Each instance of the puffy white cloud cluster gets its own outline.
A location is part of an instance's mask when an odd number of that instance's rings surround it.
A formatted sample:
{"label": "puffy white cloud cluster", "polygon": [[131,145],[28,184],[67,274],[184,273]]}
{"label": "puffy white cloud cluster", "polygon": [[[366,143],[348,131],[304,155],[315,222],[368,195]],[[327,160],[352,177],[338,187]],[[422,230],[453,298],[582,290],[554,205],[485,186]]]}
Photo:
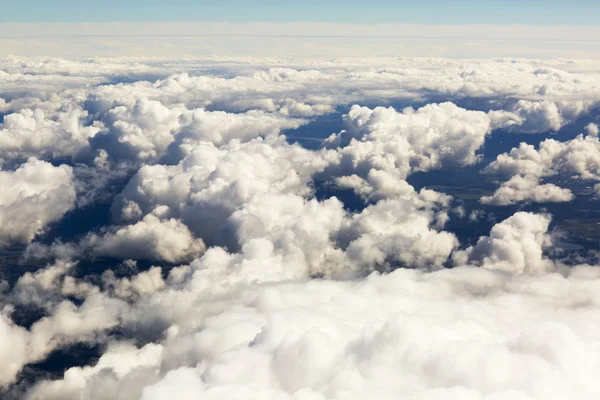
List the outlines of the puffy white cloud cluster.
{"label": "puffy white cloud cluster", "polygon": [[310,193],[308,185],[312,175],[324,167],[325,161],[316,154],[295,145],[289,145],[283,137],[266,140],[258,139],[245,143],[235,140],[224,146],[218,147],[211,143],[205,142],[199,144],[182,160],[176,165],[155,165],[142,167],[130,181],[115,201],[112,208],[113,215],[117,221],[135,221],[159,207],[163,207],[159,214],[170,217],[179,217],[199,236],[212,243],[225,220],[236,210],[248,204],[254,200],[259,201],[270,193],[274,195],[295,195],[304,196]]}
{"label": "puffy white cloud cluster", "polygon": [[[388,59],[334,60],[234,59],[216,58],[173,60],[141,59],[92,59],[80,62],[51,59],[24,59],[9,57],[0,59],[2,76],[0,101],[2,113],[17,113],[6,120],[4,139],[0,144],[2,153],[25,151],[59,155],[69,154],[84,145],[86,140],[97,133],[103,115],[115,108],[106,118],[107,128],[131,145],[140,141],[141,153],[160,150],[169,132],[155,132],[175,128],[177,115],[184,112],[183,105],[190,111],[210,106],[230,112],[257,110],[289,117],[308,117],[331,112],[335,105],[403,99],[424,99],[428,96],[450,99],[474,98],[493,99],[489,109],[498,109],[493,118],[495,126],[508,126],[529,132],[555,130],[597,104],[600,93],[600,75],[596,62],[545,61],[505,59],[471,61],[440,59]],[[141,140],[135,132],[147,129],[148,140]],[[156,127],[145,126],[150,118],[155,118]],[[180,124],[192,123],[192,112]],[[32,129],[43,133],[32,138]],[[120,80],[133,83],[110,84]],[[157,101],[170,112],[152,102]],[[125,122],[114,125],[120,118]]]}
{"label": "puffy white cloud cluster", "polygon": [[476,245],[454,254],[454,262],[459,265],[479,265],[485,268],[504,271],[514,274],[528,273],[533,274],[539,274],[554,269],[554,263],[543,255],[544,249],[552,244],[552,237],[547,233],[551,219],[548,215],[519,212],[493,227],[489,237],[481,237]]}
{"label": "puffy white cloud cluster", "polygon": [[512,177],[501,185],[499,189],[491,196],[482,197],[481,201],[486,204],[501,205],[513,204],[524,201],[544,203],[549,202],[568,202],[574,197],[570,190],[561,188],[553,184],[540,184],[540,179],[556,176],[565,176],[574,179],[596,181],[600,180],[600,142],[597,136],[589,135],[585,136],[579,135],[575,139],[565,142],[560,142],[553,139],[548,139],[540,143],[539,149],[525,143],[507,153],[500,154],[495,161],[490,164],[484,169],[485,173]]}
{"label": "puffy white cloud cluster", "polygon": [[404,193],[412,189],[404,180],[412,172],[429,170],[449,165],[468,165],[476,163],[479,159],[477,152],[483,145],[486,136],[490,131],[490,120],[484,112],[465,110],[452,103],[428,104],[417,110],[406,108],[401,113],[391,108],[378,107],[372,110],[366,107],[353,106],[345,118],[349,129],[331,136],[323,143],[328,147],[339,147],[337,158],[330,168],[338,175],[343,175],[337,181],[340,185],[353,188],[358,193],[367,197],[382,198]]}
{"label": "puffy white cloud cluster", "polygon": [[[565,121],[556,103],[547,100],[534,102],[525,100],[520,100],[513,106],[511,111],[493,111],[489,113],[492,119],[495,127],[511,128],[511,129],[526,133],[533,133],[549,131],[558,131],[563,125]],[[585,110],[578,110],[573,113],[575,118]]]}
{"label": "puffy white cloud cluster", "polygon": [[[2,355],[2,371],[0,375],[0,385],[5,386],[14,381],[17,374],[25,364],[32,362],[43,360],[52,350],[69,344],[96,340],[97,333],[117,325],[119,313],[127,309],[127,305],[120,300],[108,298],[100,294],[93,294],[79,307],[69,301],[62,301],[53,307],[51,316],[45,317],[38,321],[28,330],[15,325],[9,317],[10,306],[4,308],[0,318],[0,331],[2,335],[2,344],[0,348]],[[45,289],[54,290],[53,284]],[[38,278],[38,282],[43,280]]]}
{"label": "puffy white cloud cluster", "polygon": [[[416,267],[440,266],[457,244],[453,234],[436,232],[435,226],[443,227],[445,213],[443,209],[449,206],[450,198],[431,191],[416,192],[405,181],[406,192],[392,201],[376,204],[355,215],[348,214],[343,208],[343,204],[334,198],[321,202],[306,199],[311,193],[310,183],[313,175],[324,170],[337,155],[334,151],[311,152],[296,145],[288,145],[283,138],[268,140],[258,139],[245,143],[234,141],[219,148],[208,142],[198,146],[176,166],[155,165],[142,167],[115,200],[112,209],[116,222],[133,223],[154,214],[163,219],[175,218],[182,221],[195,235],[211,245],[221,245],[233,251],[260,248],[264,251],[285,257],[291,275],[320,274],[329,275],[348,268],[346,254],[358,268],[384,268],[391,263],[400,262]],[[102,252],[102,246],[93,246],[95,251]],[[395,220],[389,220],[389,215],[394,215]],[[380,242],[373,248],[372,241]],[[366,247],[370,254],[362,250]]]}
{"label": "puffy white cloud cluster", "polygon": [[180,106],[170,108],[157,101],[142,97],[136,100],[133,106],[122,105],[111,108],[102,119],[104,129],[97,134],[91,142],[92,150],[102,149],[110,156],[117,159],[138,160],[149,162],[157,160],[171,150],[170,158],[181,157],[180,153],[188,151],[200,142],[210,141],[218,145],[226,143],[233,139],[248,140],[258,136],[266,136],[277,133],[283,129],[296,128],[302,124],[302,120],[289,119],[277,114],[269,114],[256,110],[241,114],[233,114],[219,111],[209,112],[202,109],[189,110]]}
{"label": "puffy white cloud cluster", "polygon": [[178,220],[174,219],[161,220],[157,216],[150,214],[137,223],[117,229],[113,232],[108,232],[103,235],[90,234],[84,241],[84,245],[93,254],[108,256],[123,259],[144,259],[164,261],[172,263],[178,263],[200,254],[206,249],[201,239],[194,238],[188,228]]}
{"label": "puffy white cloud cluster", "polygon": [[29,243],[51,223],[60,220],[75,204],[75,189],[71,167],[64,165],[56,167],[49,163],[34,158],[30,159],[13,171],[7,170],[0,170],[0,185],[2,189],[0,193],[0,245],[13,243],[24,244]]}
{"label": "puffy white cloud cluster", "polygon": [[[290,280],[272,271],[277,259],[267,252],[252,250],[236,256],[215,247],[190,265],[172,270],[165,282],[154,269],[117,284],[112,298],[91,294],[78,310],[61,303],[54,314],[39,324],[50,331],[41,344],[52,345],[56,340],[67,341],[61,324],[71,320],[73,331],[84,337],[114,324],[116,317],[122,326],[157,336],[148,344],[137,346],[126,340],[109,339],[109,346],[95,366],[70,368],[60,380],[39,382],[22,397],[30,399],[51,399],[162,398],[167,392],[185,398],[234,398],[319,399],[343,396],[356,399],[376,394],[378,398],[475,398],[511,399],[594,398],[600,391],[589,367],[599,365],[600,359],[593,337],[599,326],[594,314],[598,313],[600,276],[596,267],[582,266],[553,273],[540,249],[547,244],[548,216],[521,213],[495,226],[490,235],[465,253],[485,268],[461,267],[431,273],[401,268],[383,276],[376,272],[363,279],[339,280]],[[5,322],[4,333],[15,340],[14,354],[30,354],[37,324],[29,332]],[[95,321],[83,319],[83,312],[95,312]],[[117,298],[135,299],[127,305]]]}
{"label": "puffy white cloud cluster", "polygon": [[[592,266],[565,267],[547,254],[554,241],[547,214],[518,213],[494,226],[489,234],[465,249],[453,233],[443,230],[452,215],[466,216],[449,195],[426,189],[417,191],[405,180],[414,172],[477,164],[487,137],[498,128],[530,133],[557,130],[593,108],[600,92],[598,63],[557,61],[495,60],[468,61],[387,59],[312,61],[258,59],[150,60],[63,62],[55,60],[25,61],[0,59],[0,111],[4,114],[0,134],[0,244],[28,243],[78,204],[92,204],[112,179],[127,179],[111,202],[112,221],[65,242],[28,245],[27,256],[53,259],[44,268],[22,274],[13,284],[0,284],[0,386],[10,395],[27,399],[73,399],[248,398],[314,400],[337,398],[490,399],[597,399],[600,391],[593,374],[600,361],[595,340],[598,324],[600,273]],[[598,127],[590,123],[586,135],[564,143],[548,139],[537,147],[524,145],[498,157],[485,171],[512,177],[492,196],[481,201],[496,205],[526,201],[570,201],[573,193],[541,180],[559,174],[600,181]],[[54,351],[78,343],[99,344],[103,352],[96,364],[68,369],[63,376],[19,386],[19,374]],[[280,132],[299,127],[314,118],[354,103],[344,117],[346,130],[331,135],[317,151],[290,144]],[[367,202],[363,210],[353,211],[336,197],[316,195],[322,181],[353,190]],[[96,276],[85,270],[86,261],[106,257],[116,259],[114,267]],[[45,315],[26,328],[16,324],[20,308],[41,310]],[[415,109],[371,106],[400,100],[422,101],[431,98],[437,101]],[[485,101],[489,110],[477,111],[455,104],[470,97]],[[152,262],[147,270],[138,269],[135,259]]]}
{"label": "puffy white cloud cluster", "polygon": [[2,365],[2,371],[0,374],[0,385],[5,386],[14,381],[17,374],[26,362],[27,358],[27,333],[25,329],[14,324],[10,318],[4,314],[0,314],[0,337],[2,340],[0,346],[0,354],[3,360]]}
{"label": "puffy white cloud cluster", "polygon": [[[112,159],[139,162],[155,162],[163,156],[181,158],[180,153],[202,141],[211,141],[216,144],[223,144],[233,139],[249,140],[256,137],[277,134],[282,130],[297,128],[307,121],[294,116],[310,116],[332,111],[330,106],[311,105],[287,99],[281,109],[262,109],[251,104],[244,112],[207,111],[204,107],[211,102],[207,99],[199,102],[194,97],[188,97],[193,88],[182,89],[189,94],[163,88],[164,82],[159,81],[152,83],[143,81],[127,85],[108,85],[95,88],[80,88],[54,94],[48,100],[45,93],[32,94],[27,103],[21,96],[7,104],[8,112],[0,126],[0,163],[13,162],[31,156],[46,159],[71,159],[80,160],[96,156],[98,151],[103,151]],[[214,90],[228,90],[217,86]],[[190,109],[184,104],[187,99]]]}
{"label": "puffy white cloud cluster", "polygon": [[61,302],[67,296],[83,299],[89,295],[98,292],[97,288],[89,283],[84,281],[78,280],[68,275],[77,264],[73,262],[58,261],[38,270],[33,273],[28,271],[19,278],[12,290],[10,300],[17,304],[24,305],[35,305],[43,308],[52,309],[56,304]]}
{"label": "puffy white cloud cluster", "polygon": [[539,178],[534,175],[515,175],[505,182],[490,196],[484,196],[480,199],[483,204],[487,204],[499,206],[510,205],[523,202],[544,203],[553,203],[568,202],[572,200],[574,196],[570,189],[561,188],[554,184],[541,184]]}
{"label": "puffy white cloud cluster", "polygon": [[454,234],[434,229],[431,225],[442,228],[449,217],[446,211],[435,212],[437,207],[447,205],[451,198],[432,191],[423,190],[418,194],[408,197],[382,200],[376,204],[368,207],[361,213],[353,216],[348,225],[342,232],[344,239],[350,240],[346,253],[350,261],[365,270],[371,269],[375,266],[385,266],[387,270],[402,267],[420,267],[441,268],[452,252],[458,245],[458,241]]}
{"label": "puffy white cloud cluster", "polygon": [[[559,130],[564,124],[575,120],[598,103],[600,81],[595,64],[572,66],[564,63],[551,67],[524,60],[502,60],[459,63],[449,60],[366,59],[358,63],[350,60],[328,62],[310,61],[307,69],[298,69],[298,65],[265,64],[269,72],[258,71],[249,76],[240,76],[230,79],[213,79],[206,77],[191,77],[186,74],[170,76],[159,85],[162,98],[193,95],[196,102],[212,103],[230,110],[244,110],[254,108],[300,116],[317,115],[331,110],[331,104],[347,104],[351,102],[378,102],[389,99],[421,99],[428,94],[432,96],[461,99],[466,97],[492,99],[490,116],[493,128],[508,127],[512,131],[534,133]],[[289,98],[290,92],[302,102]]]}
{"label": "puffy white cloud cluster", "polygon": [[593,123],[591,123],[586,126],[586,132],[588,136],[598,136],[600,129],[597,124]]}
{"label": "puffy white cloud cluster", "polygon": [[34,156],[50,159],[65,157],[75,154],[78,150],[87,145],[87,140],[99,131],[97,124],[83,126],[82,122],[87,116],[87,112],[76,105],[72,108],[64,111],[58,111],[49,115],[41,108],[26,108],[19,111],[5,116],[0,133],[0,163]]}

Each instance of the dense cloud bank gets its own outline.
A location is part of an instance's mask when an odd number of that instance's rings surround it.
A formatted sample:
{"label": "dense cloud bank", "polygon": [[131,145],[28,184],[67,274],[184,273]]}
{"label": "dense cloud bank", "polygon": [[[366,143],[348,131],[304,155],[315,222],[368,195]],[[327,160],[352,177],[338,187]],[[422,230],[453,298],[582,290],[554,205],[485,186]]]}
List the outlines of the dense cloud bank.
{"label": "dense cloud bank", "polygon": [[[447,227],[454,221],[475,221],[482,211],[467,209],[463,200],[430,188],[416,188],[407,181],[415,175],[478,168],[483,175],[504,178],[496,192],[474,201],[497,206],[574,201],[576,193],[547,180],[560,177],[590,182],[590,192],[600,194],[600,146],[593,114],[600,96],[600,64],[591,62],[516,60],[471,61],[388,59],[310,61],[288,60],[98,60],[76,61],[4,58],[0,62],[0,249],[26,244],[22,263],[0,264],[18,272],[0,283],[0,394],[13,399],[77,399],[250,398],[308,400],[345,398],[478,399],[597,399],[600,387],[592,375],[600,362],[598,350],[600,269],[586,254],[560,254],[565,235],[552,227],[552,216],[546,210],[520,211],[499,220],[481,236],[467,243]],[[56,352],[83,343],[100,348],[99,359],[52,376],[27,372]],[[569,125],[582,131],[569,140],[539,139],[535,145],[523,143],[483,164],[487,144],[499,136],[544,137]],[[342,125],[313,139],[321,142],[311,147],[292,142],[292,133],[341,113]],[[87,226],[78,213],[103,209],[107,218],[70,236],[59,230],[61,221],[71,218],[73,227]],[[100,260],[102,270],[89,267]]]}
{"label": "dense cloud bank", "polygon": [[[100,56],[154,57],[167,54],[171,57],[182,57],[185,64],[191,56],[213,55],[235,57],[319,57],[326,59],[345,57],[387,57],[398,55],[405,57],[442,57],[459,58],[508,57],[550,58],[559,57],[599,59],[600,46],[593,38],[600,36],[600,28],[590,24],[554,25],[561,14],[557,11],[539,17],[544,24],[523,25],[523,15],[514,12],[514,24],[483,24],[473,20],[467,24],[395,23],[377,23],[367,9],[361,23],[301,22],[201,22],[97,22],[73,23],[0,23],[0,53],[27,56],[43,54],[56,57],[95,57]],[[178,9],[179,13],[193,19],[188,9]],[[597,11],[592,5],[584,10],[592,15]],[[60,5],[53,12],[62,13]],[[113,64],[110,58],[103,61],[107,64]],[[577,21],[567,15],[564,20]],[[245,12],[255,12],[254,8],[248,8]],[[565,14],[576,11],[564,9]],[[97,69],[110,70],[102,65]]]}

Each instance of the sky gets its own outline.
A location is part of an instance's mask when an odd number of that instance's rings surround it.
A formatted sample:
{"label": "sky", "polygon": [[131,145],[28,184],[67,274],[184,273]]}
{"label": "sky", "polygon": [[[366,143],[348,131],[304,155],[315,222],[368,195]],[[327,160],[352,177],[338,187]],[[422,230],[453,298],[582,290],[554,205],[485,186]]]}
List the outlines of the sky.
{"label": "sky", "polygon": [[505,0],[501,1],[451,0],[426,0],[420,1],[382,0],[375,3],[358,0],[329,0],[325,1],[311,0],[297,1],[255,0],[251,1],[239,0],[201,1],[193,0],[128,0],[83,1],[79,0],[28,0],[16,1],[0,0],[3,12],[0,16],[0,23],[34,22],[101,22],[124,21],[139,22],[200,21],[223,22],[291,22],[379,23],[454,24],[516,24],[539,25],[597,25],[600,12],[600,2],[592,0],[577,0],[568,2],[560,0]]}

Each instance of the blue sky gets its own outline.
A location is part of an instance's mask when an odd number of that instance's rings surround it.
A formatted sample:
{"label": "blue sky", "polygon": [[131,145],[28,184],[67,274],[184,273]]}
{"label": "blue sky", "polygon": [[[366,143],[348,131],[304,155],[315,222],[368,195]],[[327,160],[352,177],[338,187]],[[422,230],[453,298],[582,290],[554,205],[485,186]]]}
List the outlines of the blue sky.
{"label": "blue sky", "polygon": [[600,1],[596,0],[478,0],[415,0],[411,1],[393,0],[368,1],[362,0],[237,0],[88,0],[0,0],[0,22],[93,22],[132,21],[136,22],[159,21],[271,22],[309,21],[345,23],[407,23],[430,24],[543,24],[599,25]]}

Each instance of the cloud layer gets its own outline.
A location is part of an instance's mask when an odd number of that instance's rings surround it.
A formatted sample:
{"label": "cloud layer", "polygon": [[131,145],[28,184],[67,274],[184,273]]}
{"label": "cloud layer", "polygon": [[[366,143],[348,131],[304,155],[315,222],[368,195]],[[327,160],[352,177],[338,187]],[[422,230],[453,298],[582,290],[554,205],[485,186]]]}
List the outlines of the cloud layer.
{"label": "cloud layer", "polygon": [[373,24],[288,22],[284,23],[216,23],[206,22],[147,23],[113,22],[107,23],[1,23],[0,50],[5,54],[17,54],[21,56],[47,56],[75,58],[100,55],[106,57],[120,56],[155,57],[159,54],[169,54],[175,57],[215,55],[258,57],[388,57],[392,54],[404,57],[456,57],[461,58],[502,57],[552,58],[561,57],[598,59],[598,42],[589,39],[597,37],[600,32],[597,26],[566,25],[562,26],[539,24],[534,25],[504,24],[433,25],[429,24]]}
{"label": "cloud layer", "polygon": [[[484,206],[573,201],[575,192],[559,183],[566,178],[590,183],[590,192],[600,193],[600,145],[595,114],[600,94],[600,64],[590,61],[399,59],[340,59],[320,60],[219,58],[171,60],[147,59],[92,59],[80,61],[7,57],[0,60],[0,249],[26,244],[22,265],[1,259],[0,304],[0,395],[17,399],[124,399],[201,398],[322,400],[338,398],[477,399],[597,399],[600,392],[594,373],[600,362],[597,343],[600,276],[598,263],[584,253],[561,254],[564,234],[556,230],[546,210],[509,214],[486,227],[481,237],[463,238]],[[496,192],[480,199],[466,190],[445,194],[447,172],[481,171],[504,180]],[[42,363],[64,350],[75,355],[80,345],[96,348],[100,357],[49,376]],[[516,137],[531,140],[495,157],[488,165],[481,163],[492,139],[498,144]],[[436,190],[408,183],[417,175],[431,174]],[[583,133],[563,141],[559,133],[574,126]],[[471,189],[467,174],[462,188]]]}
{"label": "cloud layer", "polygon": [[25,244],[30,242],[51,223],[60,220],[75,204],[75,191],[72,168],[66,165],[55,167],[49,163],[31,157],[27,162],[21,165],[14,171],[0,171],[0,186],[4,188],[0,196],[0,244],[9,244],[14,243]]}

